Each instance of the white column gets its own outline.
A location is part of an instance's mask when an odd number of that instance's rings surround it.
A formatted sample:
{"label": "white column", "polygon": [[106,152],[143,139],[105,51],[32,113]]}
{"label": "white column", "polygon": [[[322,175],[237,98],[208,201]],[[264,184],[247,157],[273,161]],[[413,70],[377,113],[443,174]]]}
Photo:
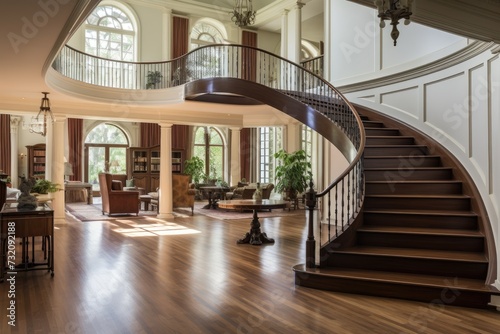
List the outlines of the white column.
{"label": "white column", "polygon": [[18,139],[19,127],[22,117],[10,116],[10,130],[11,152],[11,170],[10,174],[12,186],[14,188],[18,188],[19,181],[18,168],[18,164],[19,154],[18,149],[19,141]]}
{"label": "white column", "polygon": [[288,10],[284,10],[282,14],[281,21],[281,52],[281,57],[286,58],[287,58],[287,53],[288,49],[287,49],[288,29]]}
{"label": "white column", "polygon": [[160,174],[159,201],[159,209],[158,218],[169,219],[174,218],[173,213],[172,188],[172,160],[171,156],[172,146],[172,124],[164,123],[159,123],[161,130],[160,153],[160,163],[161,167]]}
{"label": "white column", "polygon": [[240,154],[241,128],[230,128],[231,132],[231,144],[230,177],[230,185],[236,185],[241,179],[241,162],[240,158],[241,158]]}
{"label": "white column", "polygon": [[[324,0],[324,9],[323,13],[324,17],[324,55],[331,55],[332,53],[331,48],[334,48],[333,44],[331,40],[331,35],[334,34],[332,27],[332,13],[331,6],[332,8],[331,0]],[[327,56],[323,56],[323,67],[324,67],[323,71],[324,79],[330,81],[332,76],[330,72],[330,61],[331,57]]]}
{"label": "white column", "polygon": [[172,15],[172,10],[168,8],[164,8],[163,19],[163,34],[164,36],[162,45],[162,49],[163,59],[169,60],[172,59],[171,48],[172,42],[172,30],[173,32],[172,26],[173,22]]}
{"label": "white column", "polygon": [[286,142],[287,143],[286,150],[289,154],[290,153],[294,152],[300,149],[300,123],[299,123],[295,121],[291,123],[287,124],[286,137],[287,135]]}
{"label": "white column", "polygon": [[[51,153],[50,167],[51,173],[51,178],[48,180],[60,185],[62,189],[64,186],[64,153],[65,141],[64,137],[66,125],[67,116],[58,116],[52,125],[52,138],[50,147],[47,145],[46,153]],[[53,194],[52,207],[54,210],[54,224],[66,224],[65,213],[65,200],[64,191],[58,191]]]}
{"label": "white column", "polygon": [[300,62],[301,46],[301,8],[305,5],[299,1],[298,1],[290,12],[288,16],[288,23],[287,46],[287,59],[293,62],[298,63]]}

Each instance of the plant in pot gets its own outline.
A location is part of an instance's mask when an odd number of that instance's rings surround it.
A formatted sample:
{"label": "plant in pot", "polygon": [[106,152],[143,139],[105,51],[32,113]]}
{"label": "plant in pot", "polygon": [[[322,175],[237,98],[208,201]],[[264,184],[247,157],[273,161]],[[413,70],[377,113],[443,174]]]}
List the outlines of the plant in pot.
{"label": "plant in pot", "polygon": [[51,182],[51,181],[44,179],[37,179],[31,191],[32,192],[42,194],[46,194],[56,192],[62,190],[62,189],[59,184]]}
{"label": "plant in pot", "polygon": [[148,71],[146,89],[155,89],[157,84],[159,84],[161,81],[163,77],[163,76],[160,71]]}
{"label": "plant in pot", "polygon": [[298,194],[307,190],[309,181],[312,177],[311,164],[304,150],[300,150],[290,153],[289,153],[284,150],[280,150],[273,155],[278,161],[278,165],[275,169],[275,178],[277,183],[275,188],[276,192],[284,193],[286,198],[296,204]]}
{"label": "plant in pot", "polygon": [[187,159],[184,164],[184,173],[190,175],[191,177],[191,182],[195,183],[196,185],[205,180],[206,179],[205,170],[205,166],[204,161],[200,158],[194,155],[191,159]]}

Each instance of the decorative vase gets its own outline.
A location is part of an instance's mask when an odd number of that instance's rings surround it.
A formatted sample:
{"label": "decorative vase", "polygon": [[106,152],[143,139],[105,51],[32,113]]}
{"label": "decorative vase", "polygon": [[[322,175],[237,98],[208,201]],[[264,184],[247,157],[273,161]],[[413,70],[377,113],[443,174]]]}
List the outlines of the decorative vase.
{"label": "decorative vase", "polygon": [[262,192],[260,187],[260,183],[257,183],[256,185],[256,189],[252,196],[253,200],[262,200]]}

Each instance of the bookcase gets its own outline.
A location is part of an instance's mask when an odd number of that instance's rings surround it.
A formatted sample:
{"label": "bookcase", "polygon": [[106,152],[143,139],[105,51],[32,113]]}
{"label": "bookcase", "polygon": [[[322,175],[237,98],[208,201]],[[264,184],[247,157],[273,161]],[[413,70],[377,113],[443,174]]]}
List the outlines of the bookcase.
{"label": "bookcase", "polygon": [[46,164],[46,144],[35,144],[37,145],[26,146],[27,150],[27,158],[28,172],[27,176],[30,177],[41,178],[45,178]]}
{"label": "bookcase", "polygon": [[[160,146],[149,147],[151,148],[133,147],[129,148],[130,175],[134,180],[134,185],[145,189],[146,193],[155,191],[159,186],[160,172],[161,168],[160,161]],[[183,163],[184,155],[183,150],[172,150],[172,173],[181,173],[183,168]]]}

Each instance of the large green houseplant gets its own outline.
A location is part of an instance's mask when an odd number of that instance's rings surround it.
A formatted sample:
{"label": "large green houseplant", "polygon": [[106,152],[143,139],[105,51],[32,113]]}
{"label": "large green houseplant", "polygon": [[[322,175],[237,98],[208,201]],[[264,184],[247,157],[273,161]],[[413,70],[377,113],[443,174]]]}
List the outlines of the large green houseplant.
{"label": "large green houseplant", "polygon": [[273,155],[278,160],[278,165],[275,169],[275,178],[277,183],[275,187],[275,192],[284,193],[286,197],[291,200],[295,200],[298,194],[307,190],[308,184],[312,177],[311,164],[304,150],[300,150],[290,153],[289,153],[284,150],[280,150]]}
{"label": "large green houseplant", "polygon": [[205,170],[205,166],[204,161],[200,158],[194,155],[191,159],[187,159],[184,164],[184,173],[190,175],[191,177],[191,182],[198,184],[206,179]]}

